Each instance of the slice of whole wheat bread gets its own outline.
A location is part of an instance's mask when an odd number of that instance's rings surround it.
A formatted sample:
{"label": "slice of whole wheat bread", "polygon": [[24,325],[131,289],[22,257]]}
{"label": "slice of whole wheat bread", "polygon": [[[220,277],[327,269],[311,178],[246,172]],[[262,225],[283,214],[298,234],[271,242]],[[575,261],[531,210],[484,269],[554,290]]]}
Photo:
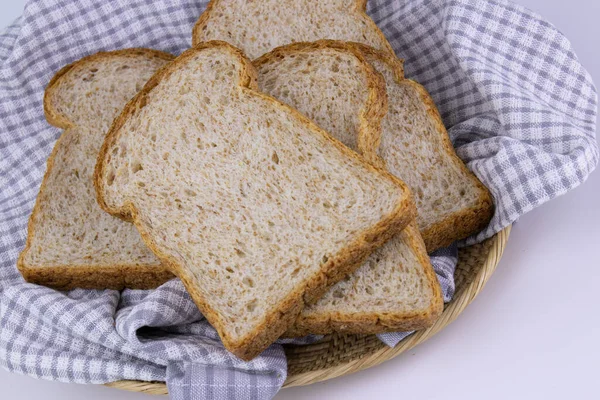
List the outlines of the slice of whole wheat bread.
{"label": "slice of whole wheat bread", "polygon": [[251,58],[256,58],[277,47],[296,42],[310,42],[322,39],[328,39],[360,42],[378,49],[394,54],[393,50],[383,34],[366,12],[366,0],[211,0],[194,27],[192,41],[194,45],[207,40],[222,40],[237,46]]}
{"label": "slice of whole wheat bread", "polygon": [[29,222],[27,242],[18,262],[18,267],[27,281],[64,290],[75,288],[121,289],[125,287],[144,289],[155,287],[173,277],[143,243],[135,227],[104,212],[96,203],[93,176],[96,158],[109,126],[124,106],[158,69],[175,57],[165,53],[143,48],[100,53],[86,57],[62,69],[51,80],[45,92],[44,107],[47,120],[53,125],[64,130],[48,160],[47,170]]}
{"label": "slice of whole wheat bread", "polygon": [[[382,113],[381,100],[385,93],[383,77],[366,61],[358,47],[347,43],[324,40],[313,43],[298,43],[278,48],[254,61],[258,74],[258,83],[261,90],[288,104],[315,121],[335,137],[370,160],[377,161]],[[289,337],[300,336],[310,333],[327,334],[334,331],[365,334],[426,328],[436,320],[443,308],[441,292],[416,224],[412,224],[371,254],[359,269],[334,286],[314,304],[306,307],[285,335]]]}
{"label": "slice of whole wheat bread", "polygon": [[465,165],[456,154],[436,106],[424,87],[413,81],[404,79],[402,62],[387,53],[356,43],[367,59],[384,77],[387,84],[388,104],[388,111],[383,120],[379,154],[388,170],[406,182],[413,192],[418,210],[417,222],[429,253],[459,240],[481,231],[490,221],[494,208],[490,192]]}
{"label": "slice of whole wheat bread", "polygon": [[256,70],[239,50],[226,43],[217,41],[204,43],[187,51],[153,77],[144,88],[126,107],[111,127],[99,155],[95,176],[99,205],[110,213],[132,219],[149,248],[181,279],[197,305],[218,332],[226,348],[241,358],[250,359],[266,348],[292,324],[305,305],[315,302],[328,288],[358,267],[371,252],[405,227],[415,216],[414,204],[406,186],[392,175],[369,164],[297,111],[256,90]]}

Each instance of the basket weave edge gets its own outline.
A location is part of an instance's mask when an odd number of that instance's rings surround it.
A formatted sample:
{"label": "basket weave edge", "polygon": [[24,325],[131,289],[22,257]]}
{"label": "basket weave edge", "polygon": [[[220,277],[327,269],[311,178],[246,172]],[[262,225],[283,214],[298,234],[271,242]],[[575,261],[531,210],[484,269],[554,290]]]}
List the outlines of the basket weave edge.
{"label": "basket weave edge", "polygon": [[[452,303],[444,309],[443,313],[432,327],[415,333],[401,341],[395,348],[385,347],[365,356],[337,366],[317,371],[311,371],[289,376],[282,388],[307,385],[349,374],[373,367],[398,356],[404,352],[409,350],[433,336],[455,320],[477,296],[481,291],[495,270],[501,258],[511,231],[510,225],[492,238],[493,243],[484,264],[462,293],[454,299]],[[167,385],[163,382],[128,381],[124,380],[105,384],[106,386],[118,389],[156,395],[168,395]]]}
{"label": "basket weave edge", "polygon": [[475,276],[473,280],[465,289],[450,305],[445,308],[443,313],[433,326],[427,329],[416,332],[403,340],[395,347],[384,347],[371,354],[344,364],[318,371],[312,371],[289,376],[284,384],[284,388],[311,384],[353,373],[376,366],[397,356],[432,337],[456,319],[477,296],[481,291],[495,270],[501,258],[511,231],[511,225],[494,236],[494,241],[484,264]]}

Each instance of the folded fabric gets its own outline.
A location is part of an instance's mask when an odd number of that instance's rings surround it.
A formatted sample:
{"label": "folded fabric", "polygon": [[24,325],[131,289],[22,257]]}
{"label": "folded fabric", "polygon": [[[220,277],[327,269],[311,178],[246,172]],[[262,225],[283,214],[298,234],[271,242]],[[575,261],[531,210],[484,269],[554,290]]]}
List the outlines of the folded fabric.
{"label": "folded fabric", "polygon": [[[96,291],[76,290],[66,293],[24,283],[16,268],[16,259],[25,242],[26,226],[45,168],[45,162],[60,132],[45,122],[42,105],[43,90],[54,73],[64,65],[96,51],[130,47],[150,47],[178,54],[191,45],[191,29],[208,2],[188,0],[115,0],[107,3],[90,0],[37,0],[29,2],[22,17],[0,35],[0,365],[9,370],[41,378],[82,383],[102,383],[124,379],[167,381],[172,399],[271,399],[286,379],[285,354],[277,343],[251,362],[242,362],[223,349],[213,328],[203,319],[178,280],[173,280],[153,291]],[[497,209],[488,229],[458,245],[463,246],[488,238],[531,209],[581,184],[598,163],[598,149],[595,137],[597,95],[590,77],[578,61],[567,39],[540,16],[510,2],[494,0],[376,0],[368,2],[368,11],[386,35],[398,55],[406,59],[406,75],[426,86],[436,102],[460,157],[491,190]],[[456,246],[431,256],[447,302],[453,296]],[[379,335],[388,345],[394,345],[408,333]]]}

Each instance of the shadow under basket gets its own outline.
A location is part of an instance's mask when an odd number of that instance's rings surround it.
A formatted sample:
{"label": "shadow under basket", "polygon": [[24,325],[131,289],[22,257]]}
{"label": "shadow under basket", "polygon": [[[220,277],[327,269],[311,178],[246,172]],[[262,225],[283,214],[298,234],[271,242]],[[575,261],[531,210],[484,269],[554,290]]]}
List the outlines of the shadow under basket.
{"label": "shadow under basket", "polygon": [[[395,357],[432,337],[457,318],[475,298],[479,294],[494,271],[502,255],[510,233],[510,226],[485,242],[459,250],[459,258],[455,275],[456,290],[453,300],[446,304],[441,316],[432,327],[414,333],[403,340],[394,348],[387,347],[373,335],[356,335],[336,334],[328,335],[318,342],[310,345],[286,345],[285,349],[288,361],[288,376],[283,388],[311,384],[349,374],[372,367]],[[161,395],[168,394],[166,384],[161,382],[119,381],[106,384],[107,386],[124,390]]]}

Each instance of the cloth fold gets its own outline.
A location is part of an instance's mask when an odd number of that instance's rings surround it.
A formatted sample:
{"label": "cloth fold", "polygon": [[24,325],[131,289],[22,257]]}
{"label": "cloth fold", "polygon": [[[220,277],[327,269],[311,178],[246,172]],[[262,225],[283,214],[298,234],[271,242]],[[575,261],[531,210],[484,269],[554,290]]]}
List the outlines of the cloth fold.
{"label": "cloth fold", "polygon": [[[63,293],[24,282],[16,268],[16,260],[25,243],[26,227],[44,172],[46,160],[60,132],[45,121],[42,104],[44,88],[55,72],[64,65],[94,52],[129,47],[149,47],[178,54],[190,46],[192,27],[208,1],[180,0],[115,0],[107,3],[89,0],[32,0],[27,4],[22,17],[0,34],[0,365],[9,370],[41,378],[80,383],[102,383],[125,379],[167,382],[172,399],[271,399],[286,379],[287,369],[282,344],[275,344],[251,362],[242,362],[224,349],[215,332],[192,303],[179,280],[175,279],[152,291],[75,290]],[[367,12],[374,18],[400,57],[405,58],[406,76],[423,84],[433,96],[459,155],[491,191],[497,208],[489,227],[479,234],[430,256],[447,302],[453,296],[457,248],[487,239],[528,211],[584,182],[598,163],[598,147],[595,137],[597,94],[590,77],[578,61],[567,39],[550,24],[525,8],[500,0],[371,0]],[[393,347],[409,333],[380,334],[379,338]],[[294,342],[309,343],[319,337],[307,337]]]}

